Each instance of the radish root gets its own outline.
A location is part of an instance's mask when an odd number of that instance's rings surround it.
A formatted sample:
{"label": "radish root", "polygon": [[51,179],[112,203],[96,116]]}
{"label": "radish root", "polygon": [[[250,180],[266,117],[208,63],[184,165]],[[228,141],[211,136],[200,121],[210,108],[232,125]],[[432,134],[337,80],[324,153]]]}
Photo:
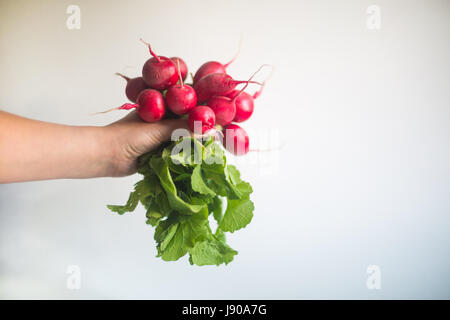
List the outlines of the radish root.
{"label": "radish root", "polygon": [[271,69],[271,71],[268,77],[263,81],[262,85],[259,90],[254,93],[252,97],[253,99],[257,99],[261,94],[264,89],[267,82],[272,76],[274,72],[275,68],[273,65],[270,65]]}
{"label": "radish root", "polygon": [[183,80],[182,78],[180,68],[179,60],[177,58],[177,69],[179,77],[179,79],[182,89],[184,86]]}
{"label": "radish root", "polygon": [[269,66],[270,67],[272,66],[268,64],[263,64],[259,69],[252,74],[248,81],[243,81],[240,83],[246,83],[245,85],[238,93],[233,99],[234,100],[236,100],[239,95],[246,89],[249,83],[255,83],[261,86],[263,86],[264,85],[260,83],[255,81],[251,81],[252,78],[265,67]]}
{"label": "radish root", "polygon": [[243,38],[242,33],[239,41],[238,49],[234,56],[228,63],[224,64],[225,69],[232,63],[234,62],[239,55],[242,48]]}
{"label": "radish root", "polygon": [[145,41],[141,38],[140,37],[140,41],[144,43],[144,44],[148,46],[149,51],[151,55],[156,58],[158,62],[161,62],[161,60],[154,52],[151,47],[150,43],[149,43]]}
{"label": "radish root", "polygon": [[138,104],[125,103],[125,104],[119,107],[112,108],[107,110],[94,113],[90,114],[91,115],[95,115],[108,113],[112,111],[119,110],[130,110],[136,108],[137,108]]}
{"label": "radish root", "polygon": [[115,75],[119,76],[126,80],[127,82],[130,81],[130,78],[121,73],[116,72]]}

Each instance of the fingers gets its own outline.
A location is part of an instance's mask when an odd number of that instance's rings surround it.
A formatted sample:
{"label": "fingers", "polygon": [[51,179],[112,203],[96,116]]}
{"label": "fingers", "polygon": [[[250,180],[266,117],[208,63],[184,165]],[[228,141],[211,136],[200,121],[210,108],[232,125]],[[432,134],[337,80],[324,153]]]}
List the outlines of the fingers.
{"label": "fingers", "polygon": [[152,125],[146,127],[146,129],[150,135],[156,136],[160,142],[164,142],[170,140],[173,131],[177,129],[184,129],[188,130],[188,124],[186,119],[169,119],[150,124]]}
{"label": "fingers", "polygon": [[130,137],[128,143],[134,147],[140,154],[146,152],[155,148],[162,143],[170,140],[173,131],[177,129],[185,129],[186,133],[181,133],[179,137],[186,134],[189,134],[188,124],[186,119],[167,119],[152,123],[145,122],[141,119],[136,111],[132,111],[120,120],[108,125],[112,128],[117,128],[122,136],[126,137]]}

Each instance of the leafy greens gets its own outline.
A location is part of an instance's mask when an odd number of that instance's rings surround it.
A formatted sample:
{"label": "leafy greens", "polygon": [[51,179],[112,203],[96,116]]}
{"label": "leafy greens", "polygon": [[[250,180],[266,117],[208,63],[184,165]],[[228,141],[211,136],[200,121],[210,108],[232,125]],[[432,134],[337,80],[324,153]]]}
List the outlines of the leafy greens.
{"label": "leafy greens", "polygon": [[[247,226],[253,218],[254,205],[250,198],[252,187],[240,178],[240,173],[234,165],[227,165],[223,149],[212,137],[202,142],[192,137],[187,137],[171,142],[140,157],[138,171],[144,178],[136,183],[125,205],[107,205],[110,210],[121,215],[135,210],[139,202],[146,208],[147,224],[155,227],[154,238],[156,242],[157,256],[166,261],[175,261],[188,254],[190,263],[201,266],[227,264],[232,261],[237,252],[226,244],[225,232],[233,232]],[[217,221],[217,228],[213,233],[210,224],[210,216]],[[224,199],[226,199],[226,207],[224,211]]]}

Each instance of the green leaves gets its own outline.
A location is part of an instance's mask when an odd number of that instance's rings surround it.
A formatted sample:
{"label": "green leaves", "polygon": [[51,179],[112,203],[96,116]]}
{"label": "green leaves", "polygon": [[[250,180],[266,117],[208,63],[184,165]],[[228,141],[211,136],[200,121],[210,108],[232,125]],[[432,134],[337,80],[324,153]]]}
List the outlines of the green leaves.
{"label": "green leaves", "polygon": [[214,220],[215,219],[219,224],[222,219],[223,213],[223,202],[222,198],[218,197],[214,197],[212,203],[208,205],[208,209],[213,213]]}
{"label": "green leaves", "polygon": [[122,206],[120,205],[107,205],[108,208],[112,211],[117,213],[121,215],[127,212],[131,212],[134,211],[139,201],[139,194],[137,191],[133,191],[135,192],[130,193],[128,200],[126,204]]}
{"label": "green leaves", "polygon": [[165,190],[169,203],[173,209],[181,213],[188,214],[193,214],[198,212],[203,209],[203,205],[192,205],[182,200],[178,194],[177,195],[177,190],[170,173],[168,163],[168,159],[152,157],[150,161],[150,166],[154,171],[158,177],[161,185],[164,190]]}
{"label": "green leaves", "polygon": [[191,256],[190,260],[191,264],[195,264],[200,266],[205,265],[219,265],[223,263],[227,264],[232,261],[237,252],[230,247],[224,242],[213,236],[214,239],[197,242],[193,248],[189,252]]}
{"label": "green leaves", "polygon": [[202,176],[201,168],[200,164],[194,168],[191,178],[192,189],[197,192],[204,195],[208,195],[214,197],[216,194],[213,190],[208,187]]}
{"label": "green leaves", "polygon": [[[157,249],[157,256],[166,261],[175,261],[188,254],[190,263],[201,266],[227,264],[232,261],[237,252],[227,245],[225,232],[233,232],[243,228],[249,224],[253,216],[254,206],[249,197],[252,192],[250,184],[242,180],[236,167],[226,164],[226,159],[222,147],[211,138],[202,143],[194,138],[186,138],[168,144],[140,157],[138,172],[143,175],[143,179],[136,183],[126,204],[122,206],[114,205],[107,206],[110,210],[119,214],[134,211],[139,202],[146,208],[146,224],[156,227],[154,237]],[[213,234],[209,223],[210,215],[217,221],[218,226]],[[226,202],[225,214],[223,210],[225,198]]]}
{"label": "green leaves", "polygon": [[248,199],[241,199],[237,200],[229,200],[227,206],[224,216],[219,225],[219,228],[227,232],[233,232],[242,228],[243,228],[249,224],[253,216],[254,204]]}

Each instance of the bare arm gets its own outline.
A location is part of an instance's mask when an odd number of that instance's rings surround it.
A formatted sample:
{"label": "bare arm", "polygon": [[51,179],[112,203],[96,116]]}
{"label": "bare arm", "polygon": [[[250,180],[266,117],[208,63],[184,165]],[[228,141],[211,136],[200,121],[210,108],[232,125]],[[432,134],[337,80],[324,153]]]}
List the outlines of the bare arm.
{"label": "bare arm", "polygon": [[170,139],[171,132],[177,128],[186,127],[185,121],[180,119],[174,120],[166,120],[151,124],[142,122],[134,111],[119,121],[104,127],[84,126],[69,126],[33,120],[0,111],[0,183],[65,178],[88,178],[110,176],[122,176],[134,173],[136,169],[136,161],[138,156],[155,148],[163,142]]}

